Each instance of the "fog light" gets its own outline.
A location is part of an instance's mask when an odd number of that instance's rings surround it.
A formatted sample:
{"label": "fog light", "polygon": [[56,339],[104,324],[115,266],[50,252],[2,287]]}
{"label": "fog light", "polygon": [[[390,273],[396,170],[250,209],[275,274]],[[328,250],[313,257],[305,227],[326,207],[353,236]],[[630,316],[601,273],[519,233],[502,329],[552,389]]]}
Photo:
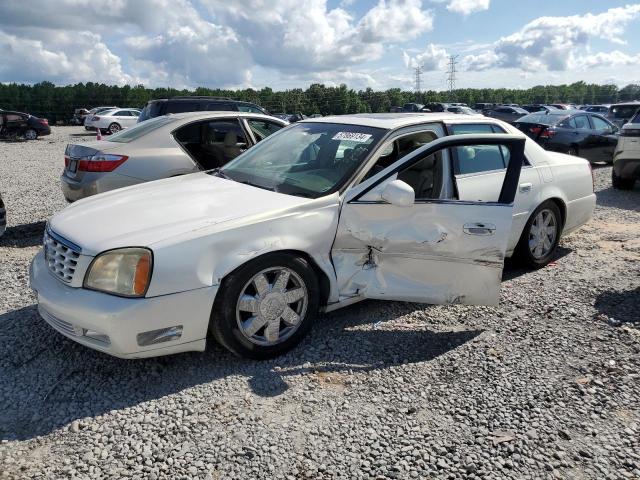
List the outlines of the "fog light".
{"label": "fog light", "polygon": [[183,326],[179,325],[140,333],[137,336],[137,342],[139,346],[146,346],[180,339],[183,331]]}
{"label": "fog light", "polygon": [[110,343],[110,339],[108,335],[95,331],[87,329],[83,329],[83,336],[90,338],[104,344],[109,345]]}

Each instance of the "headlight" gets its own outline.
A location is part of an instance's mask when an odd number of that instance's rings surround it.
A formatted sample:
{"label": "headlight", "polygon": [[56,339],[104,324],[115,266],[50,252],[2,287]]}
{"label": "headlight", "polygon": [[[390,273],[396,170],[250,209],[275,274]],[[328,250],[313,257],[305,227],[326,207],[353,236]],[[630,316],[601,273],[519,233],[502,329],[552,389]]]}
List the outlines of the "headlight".
{"label": "headlight", "polygon": [[91,264],[84,280],[84,287],[90,289],[127,297],[143,297],[147,291],[151,276],[153,259],[151,251],[145,248],[123,248],[105,252],[97,256]]}

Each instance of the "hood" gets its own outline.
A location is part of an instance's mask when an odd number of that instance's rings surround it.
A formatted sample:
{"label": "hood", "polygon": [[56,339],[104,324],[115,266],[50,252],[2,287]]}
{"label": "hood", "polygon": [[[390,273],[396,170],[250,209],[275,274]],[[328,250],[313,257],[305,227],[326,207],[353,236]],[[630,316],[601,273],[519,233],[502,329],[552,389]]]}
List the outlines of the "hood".
{"label": "hood", "polygon": [[82,247],[84,254],[94,255],[109,249],[132,246],[148,246],[176,235],[222,223],[285,209],[309,202],[309,199],[277,193],[203,173],[189,175],[162,180],[116,190],[84,199],[72,204],[50,220],[50,227],[56,233]]}

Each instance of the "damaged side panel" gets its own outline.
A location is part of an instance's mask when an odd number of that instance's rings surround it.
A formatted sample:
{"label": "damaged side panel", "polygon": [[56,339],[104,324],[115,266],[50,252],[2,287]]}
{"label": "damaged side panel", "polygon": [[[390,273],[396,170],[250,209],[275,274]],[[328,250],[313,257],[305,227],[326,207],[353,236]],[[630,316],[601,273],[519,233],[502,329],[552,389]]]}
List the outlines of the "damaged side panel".
{"label": "damaged side panel", "polygon": [[[511,226],[512,208],[498,205],[451,203],[418,203],[410,207],[399,207],[383,203],[356,203],[344,205],[332,254],[341,297],[360,296],[368,298],[423,302],[437,304],[497,304],[506,245]],[[491,226],[491,234],[477,235],[465,233],[465,226],[470,223]]]}

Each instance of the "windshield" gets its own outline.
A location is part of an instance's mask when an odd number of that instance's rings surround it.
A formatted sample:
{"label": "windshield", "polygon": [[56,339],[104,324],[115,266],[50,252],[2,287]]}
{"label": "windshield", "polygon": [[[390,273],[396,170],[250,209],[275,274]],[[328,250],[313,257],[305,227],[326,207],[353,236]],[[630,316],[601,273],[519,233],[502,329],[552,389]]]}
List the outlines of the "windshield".
{"label": "windshield", "polygon": [[104,139],[107,141],[119,143],[128,143],[143,136],[144,135],[171,122],[175,121],[175,118],[167,116],[163,116],[154,118],[143,123],[138,123],[134,126],[123,130]]}
{"label": "windshield", "polygon": [[546,113],[535,113],[529,114],[521,118],[516,122],[521,123],[531,123],[547,125],[556,125],[569,116],[567,113],[555,114],[557,113]]}
{"label": "windshield", "polygon": [[317,198],[337,191],[353,174],[386,133],[384,129],[355,125],[323,123],[299,123],[274,134],[267,138],[220,170],[219,174],[233,180],[282,193],[312,198]]}

